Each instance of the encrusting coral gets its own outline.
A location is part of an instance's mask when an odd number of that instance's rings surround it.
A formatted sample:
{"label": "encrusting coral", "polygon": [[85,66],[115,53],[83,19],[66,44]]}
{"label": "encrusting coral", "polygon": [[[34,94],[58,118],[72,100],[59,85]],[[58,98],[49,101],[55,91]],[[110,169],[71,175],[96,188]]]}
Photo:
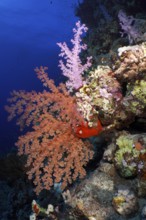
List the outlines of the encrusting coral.
{"label": "encrusting coral", "polygon": [[145,145],[145,139],[144,135],[131,135],[127,133],[126,135],[126,133],[119,136],[116,141],[116,146],[117,144],[118,148],[115,153],[114,159],[114,163],[116,168],[121,176],[127,178],[136,177],[139,173],[142,177],[145,172],[145,156],[146,152]]}
{"label": "encrusting coral", "polygon": [[120,84],[125,83],[126,87],[126,92],[124,97],[122,101],[123,108],[126,110],[128,115],[134,115],[131,117],[140,116],[138,117],[143,116],[145,115],[146,103],[145,98],[146,100],[146,89],[145,91],[146,81],[145,73],[146,69],[146,44],[144,41],[142,44],[124,47],[118,49],[119,59],[117,63],[119,64],[115,66],[115,71],[114,69],[115,77],[122,83]]}
{"label": "encrusting coral", "polygon": [[37,75],[43,84],[49,91],[45,90],[38,93],[34,91],[30,92],[20,91],[14,91],[9,101],[12,105],[5,108],[10,113],[9,120],[18,115],[17,124],[22,129],[26,126],[32,127],[32,130],[21,136],[19,138],[16,144],[18,148],[19,155],[27,154],[27,162],[26,166],[29,168],[27,172],[29,179],[33,179],[36,186],[37,195],[42,189],[49,189],[55,183],[62,183],[61,187],[63,189],[75,179],[84,177],[86,173],[84,167],[93,155],[92,149],[90,143],[87,141],[83,141],[76,136],[74,130],[75,126],[82,120],[81,115],[76,110],[75,98],[69,94],[64,84],[60,84],[59,87],[55,86],[54,81],[49,79],[46,72],[46,68],[41,67],[40,69],[36,68]]}
{"label": "encrusting coral", "polygon": [[115,74],[117,78],[121,81],[126,81],[130,82],[131,80],[133,81],[138,78],[142,78],[146,69],[146,43],[144,42],[141,44],[137,45],[120,47],[118,50],[119,59],[117,63],[119,64],[116,67]]}
{"label": "encrusting coral", "polygon": [[118,138],[116,142],[119,148],[116,152],[115,155],[115,165],[118,171],[121,175],[122,176],[127,178],[130,177],[136,176],[138,172],[138,160],[140,153],[141,152],[135,149],[133,140],[128,137],[129,136],[123,135]]}
{"label": "encrusting coral", "polygon": [[111,69],[107,66],[99,65],[96,69],[89,72],[88,78],[85,85],[78,90],[80,91],[76,92],[76,93],[78,109],[82,113],[84,117],[88,122],[90,127],[94,126],[94,122],[96,122],[99,115],[103,120],[101,121],[103,121],[110,124],[113,119],[112,115],[115,114],[116,111],[122,98],[121,86],[117,80],[114,76],[114,74]]}

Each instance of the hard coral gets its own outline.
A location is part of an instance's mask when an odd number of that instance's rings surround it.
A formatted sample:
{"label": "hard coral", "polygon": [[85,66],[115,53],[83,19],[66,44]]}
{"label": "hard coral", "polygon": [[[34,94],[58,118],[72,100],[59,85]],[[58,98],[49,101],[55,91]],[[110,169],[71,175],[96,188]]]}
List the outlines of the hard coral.
{"label": "hard coral", "polygon": [[68,183],[71,183],[79,177],[82,178],[86,174],[84,167],[91,158],[92,158],[93,154],[88,141],[83,142],[82,140],[75,136],[73,128],[81,121],[81,117],[76,110],[75,98],[69,95],[64,84],[60,84],[59,87],[55,86],[54,81],[49,79],[46,72],[46,67],[36,68],[37,75],[45,87],[49,88],[49,91],[45,90],[42,92],[36,92],[14,91],[9,101],[11,105],[6,107],[6,109],[10,114],[9,118],[10,120],[16,116],[19,116],[17,123],[22,129],[26,126],[32,127],[32,130],[21,136],[19,138],[16,144],[19,151],[19,155],[27,154],[27,162],[26,166],[30,169],[27,172],[29,179],[33,179],[36,186],[36,192],[38,193],[44,189],[49,189],[55,183],[62,182],[62,190],[66,187]]}
{"label": "hard coral", "polygon": [[89,123],[91,127],[94,125],[94,120],[98,121],[97,120],[97,116],[98,116],[102,119],[108,123],[111,119],[113,114],[115,115],[115,113],[119,105],[120,101],[122,97],[121,88],[119,83],[114,76],[114,75],[111,69],[107,66],[99,65],[95,70],[91,71],[90,71],[88,79],[86,85],[80,88],[78,92],[76,93],[78,109],[81,111],[84,117]]}
{"label": "hard coral", "polygon": [[120,135],[116,141],[116,143],[118,147],[117,151],[115,153],[115,159],[114,157],[115,166],[119,173],[122,177],[129,178],[137,176],[140,172],[140,174],[144,174],[145,172],[145,156],[146,152],[145,143],[145,135],[131,135],[127,133],[127,134]]}
{"label": "hard coral", "polygon": [[141,78],[145,75],[146,67],[146,57],[145,59],[146,53],[146,44],[144,41],[142,44],[131,46],[120,47],[118,50],[119,60],[119,64],[116,68],[115,72],[115,76],[121,81],[129,82],[134,81],[137,79]]}
{"label": "hard coral", "polygon": [[123,135],[119,137],[116,142],[119,148],[116,152],[115,155],[115,166],[120,174],[121,176],[126,178],[136,176],[138,171],[138,159],[140,152],[134,148],[134,141],[131,139],[126,135]]}

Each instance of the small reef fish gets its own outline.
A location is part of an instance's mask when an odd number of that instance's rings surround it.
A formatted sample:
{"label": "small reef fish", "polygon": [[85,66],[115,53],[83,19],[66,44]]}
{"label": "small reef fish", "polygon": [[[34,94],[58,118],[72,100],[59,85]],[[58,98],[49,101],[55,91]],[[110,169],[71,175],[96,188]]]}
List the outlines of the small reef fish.
{"label": "small reef fish", "polygon": [[103,129],[101,124],[100,121],[99,119],[97,122],[97,126],[91,127],[90,128],[87,122],[85,123],[80,124],[82,125],[77,126],[75,133],[77,137],[82,138],[88,138],[90,137],[99,135]]}

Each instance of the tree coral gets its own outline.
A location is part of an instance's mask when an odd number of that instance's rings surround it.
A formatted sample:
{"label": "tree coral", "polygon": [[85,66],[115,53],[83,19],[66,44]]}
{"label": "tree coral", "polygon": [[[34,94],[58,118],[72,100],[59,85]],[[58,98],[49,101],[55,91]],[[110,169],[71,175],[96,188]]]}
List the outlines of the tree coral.
{"label": "tree coral", "polygon": [[9,121],[18,115],[17,124],[22,129],[28,126],[32,128],[29,132],[19,137],[17,143],[19,155],[27,154],[27,162],[28,172],[27,172],[29,179],[33,179],[36,189],[37,194],[44,189],[49,189],[55,183],[61,183],[62,190],[75,179],[84,177],[86,173],[84,167],[91,158],[92,158],[93,154],[89,141],[83,141],[76,136],[74,132],[75,127],[82,119],[81,115],[76,110],[76,105],[75,98],[69,94],[64,84],[59,84],[59,87],[55,86],[54,81],[48,78],[45,67],[36,68],[37,76],[48,90],[44,90],[43,92],[38,92],[12,91],[12,96],[8,101],[10,102],[10,106],[6,106],[6,109],[9,113]]}

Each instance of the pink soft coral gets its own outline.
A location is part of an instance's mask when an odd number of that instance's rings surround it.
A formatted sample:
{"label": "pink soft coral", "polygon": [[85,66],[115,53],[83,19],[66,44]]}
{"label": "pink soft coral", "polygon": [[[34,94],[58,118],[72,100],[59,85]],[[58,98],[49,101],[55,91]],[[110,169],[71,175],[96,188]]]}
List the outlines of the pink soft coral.
{"label": "pink soft coral", "polygon": [[19,155],[27,155],[27,166],[29,170],[27,172],[29,179],[33,179],[36,186],[37,195],[42,189],[49,189],[55,183],[62,182],[62,190],[66,187],[68,183],[72,183],[72,181],[85,176],[85,169],[83,168],[92,157],[93,153],[89,142],[83,141],[75,136],[73,128],[80,122],[81,118],[79,114],[76,110],[76,105],[75,98],[69,95],[64,84],[61,84],[57,87],[55,86],[54,81],[49,79],[46,72],[47,68],[40,67],[42,68],[36,68],[36,72],[39,79],[40,79],[44,86],[48,88],[48,91],[38,92],[13,91],[12,96],[8,101],[12,104],[5,109],[9,112],[9,120],[19,115],[17,123],[22,130],[25,126],[31,126],[32,130],[19,138],[16,144],[19,150]]}
{"label": "pink soft coral", "polygon": [[80,58],[80,54],[82,50],[86,50],[87,49],[87,45],[82,43],[81,35],[84,33],[86,33],[88,29],[87,28],[85,24],[81,24],[79,20],[76,24],[76,28],[73,29],[74,34],[74,38],[70,40],[74,48],[70,49],[69,48],[65,42],[63,43],[58,43],[58,45],[61,49],[61,53],[58,55],[63,58],[64,58],[64,62],[61,58],[59,65],[62,71],[63,75],[65,75],[68,79],[66,83],[67,88],[71,91],[79,89],[83,84],[83,80],[82,76],[84,73],[84,72],[88,70],[91,65],[91,61],[92,57],[87,57],[86,63],[83,64]]}

